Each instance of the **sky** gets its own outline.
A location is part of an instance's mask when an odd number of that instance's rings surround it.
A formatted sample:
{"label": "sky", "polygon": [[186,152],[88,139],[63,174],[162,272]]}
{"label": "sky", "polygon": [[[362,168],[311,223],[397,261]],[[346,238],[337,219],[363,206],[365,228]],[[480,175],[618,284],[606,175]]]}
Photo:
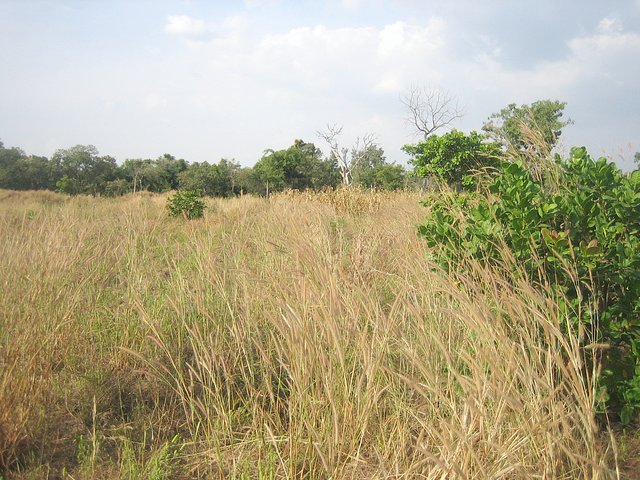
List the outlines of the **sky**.
{"label": "sky", "polygon": [[567,102],[565,113],[575,124],[565,127],[558,149],[565,154],[571,146],[586,146],[593,156],[609,156],[624,170],[632,169],[634,152],[640,151],[640,0],[448,0],[328,0],[320,1],[302,0],[110,0],[0,0],[0,139],[6,147],[17,146],[29,154],[51,156],[55,150],[80,144],[95,145],[101,154],[114,156],[120,163],[128,158],[155,158],[167,152],[190,162],[234,160],[251,167],[267,149],[285,149],[299,138],[330,151],[318,134],[329,125],[344,126],[338,142],[348,147],[364,134],[373,134],[390,162],[407,163],[401,146],[419,141],[406,121],[407,111],[400,99],[414,87],[438,89],[455,98],[465,115],[452,126],[463,131],[480,130],[487,118],[510,103],[527,104],[543,98]]}

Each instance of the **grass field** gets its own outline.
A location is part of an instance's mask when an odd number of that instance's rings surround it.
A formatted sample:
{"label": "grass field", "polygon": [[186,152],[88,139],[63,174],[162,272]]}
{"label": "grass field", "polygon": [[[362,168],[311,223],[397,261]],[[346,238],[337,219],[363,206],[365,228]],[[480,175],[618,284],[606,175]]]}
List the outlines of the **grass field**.
{"label": "grass field", "polygon": [[579,332],[566,325],[551,293],[529,285],[506,255],[503,269],[471,268],[467,274],[442,274],[429,262],[426,247],[415,231],[426,212],[417,193],[390,194],[341,191],[333,194],[283,194],[270,198],[210,199],[204,219],[191,221],[167,216],[165,195],[138,194],[115,199],[62,196],[51,192],[0,192],[0,478],[169,479],[191,478],[428,479],[633,478],[623,471],[634,456],[634,439],[610,432],[594,415],[597,398],[592,373],[582,360]]}

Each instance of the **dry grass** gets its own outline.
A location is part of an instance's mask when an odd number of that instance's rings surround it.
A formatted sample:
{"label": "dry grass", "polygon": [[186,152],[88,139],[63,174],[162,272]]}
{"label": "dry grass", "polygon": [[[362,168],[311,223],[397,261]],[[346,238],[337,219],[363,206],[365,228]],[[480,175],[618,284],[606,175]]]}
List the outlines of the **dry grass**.
{"label": "dry grass", "polygon": [[614,439],[600,432],[594,417],[595,390],[579,349],[579,332],[560,333],[568,328],[551,294],[525,283],[507,257],[502,271],[473,267],[468,275],[444,275],[430,264],[414,227],[425,215],[414,194],[350,192],[279,195],[269,201],[251,197],[211,201],[205,219],[188,222],[166,216],[164,196],[143,195],[111,200],[0,191],[0,468],[7,478],[278,478],[339,479],[404,478],[441,479],[617,478]]}

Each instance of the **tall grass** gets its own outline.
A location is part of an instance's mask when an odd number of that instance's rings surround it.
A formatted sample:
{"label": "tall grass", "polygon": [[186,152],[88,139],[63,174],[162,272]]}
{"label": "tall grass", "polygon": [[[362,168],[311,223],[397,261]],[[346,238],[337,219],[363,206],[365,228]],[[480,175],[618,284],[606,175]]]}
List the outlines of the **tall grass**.
{"label": "tall grass", "polygon": [[553,293],[529,285],[506,253],[503,267],[489,270],[474,264],[463,274],[445,274],[430,263],[415,228],[425,215],[414,194],[351,193],[277,196],[270,200],[251,198],[211,200],[205,219],[188,222],[166,216],[164,196],[134,195],[112,200],[0,192],[0,459],[0,467],[8,478],[223,478],[421,478],[434,479],[617,478],[615,441],[596,425],[594,375],[582,361],[580,334],[567,325]]}

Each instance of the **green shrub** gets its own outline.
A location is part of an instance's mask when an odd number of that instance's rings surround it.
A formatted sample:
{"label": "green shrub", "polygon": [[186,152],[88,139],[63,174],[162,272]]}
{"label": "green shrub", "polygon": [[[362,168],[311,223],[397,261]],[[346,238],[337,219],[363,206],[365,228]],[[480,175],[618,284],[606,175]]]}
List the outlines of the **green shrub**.
{"label": "green shrub", "polygon": [[173,196],[168,199],[167,208],[171,216],[182,216],[188,219],[192,219],[201,218],[204,214],[204,210],[206,207],[202,199],[202,196],[200,192],[195,190],[185,190],[183,191],[177,191]]}
{"label": "green shrub", "polygon": [[418,230],[434,250],[435,257],[446,269],[467,255],[490,264],[500,262],[502,248],[507,247],[532,281],[542,284],[550,284],[569,300],[568,311],[594,334],[587,341],[610,344],[603,358],[603,370],[600,378],[609,408],[619,414],[623,423],[628,423],[640,408],[640,239],[640,171],[625,176],[613,163],[603,158],[594,161],[583,148],[575,148],[567,161],[556,158],[559,170],[552,186],[536,179],[520,162],[504,163],[489,185],[487,195],[454,195],[454,203],[443,197],[432,207],[431,216]]}
{"label": "green shrub", "polygon": [[474,131],[467,135],[457,130],[453,130],[440,136],[436,135],[431,135],[425,140],[415,145],[405,145],[402,149],[413,157],[408,161],[414,168],[413,174],[422,177],[435,177],[453,187],[464,189],[473,189],[475,185],[473,176],[476,171],[494,167],[498,162],[500,151],[499,144],[486,141],[486,137]]}

